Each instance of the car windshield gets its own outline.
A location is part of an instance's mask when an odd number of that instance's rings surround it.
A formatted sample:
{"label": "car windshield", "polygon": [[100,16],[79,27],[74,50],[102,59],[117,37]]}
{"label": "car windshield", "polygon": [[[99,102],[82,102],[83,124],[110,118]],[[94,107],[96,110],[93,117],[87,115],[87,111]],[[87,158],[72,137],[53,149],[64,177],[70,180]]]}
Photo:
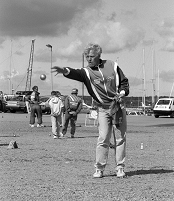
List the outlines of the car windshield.
{"label": "car windshield", "polygon": [[132,115],[136,115],[136,113],[135,112],[131,112],[128,114]]}
{"label": "car windshield", "polygon": [[137,114],[139,115],[143,115],[143,112],[139,112],[138,110]]}
{"label": "car windshield", "polygon": [[157,104],[158,105],[169,105],[170,101],[171,100],[159,100]]}
{"label": "car windshield", "polygon": [[50,97],[40,97],[40,101],[42,102],[46,102],[49,98]]}
{"label": "car windshield", "polygon": [[8,102],[9,101],[24,101],[23,96],[16,96],[9,98]]}

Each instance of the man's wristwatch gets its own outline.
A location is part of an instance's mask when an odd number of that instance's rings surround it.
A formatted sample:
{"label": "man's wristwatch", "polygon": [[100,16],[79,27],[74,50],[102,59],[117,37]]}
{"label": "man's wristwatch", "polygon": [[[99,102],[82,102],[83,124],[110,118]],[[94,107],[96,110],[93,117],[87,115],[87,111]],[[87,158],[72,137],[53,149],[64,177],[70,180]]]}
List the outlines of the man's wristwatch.
{"label": "man's wristwatch", "polygon": [[68,68],[64,67],[63,70],[64,72],[63,73],[64,75],[68,75],[70,72],[70,70]]}

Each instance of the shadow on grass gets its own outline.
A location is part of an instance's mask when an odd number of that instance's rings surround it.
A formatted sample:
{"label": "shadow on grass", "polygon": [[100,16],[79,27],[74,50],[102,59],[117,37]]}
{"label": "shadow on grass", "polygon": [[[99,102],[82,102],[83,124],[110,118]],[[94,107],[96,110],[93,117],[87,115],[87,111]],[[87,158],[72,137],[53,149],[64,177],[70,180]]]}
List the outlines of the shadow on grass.
{"label": "shadow on grass", "polygon": [[[160,174],[169,173],[173,173],[174,171],[174,170],[157,169],[153,169],[145,170],[141,169],[143,170],[139,170],[126,172],[125,171],[126,175],[124,178],[125,178],[138,175],[142,175],[155,174]],[[116,173],[114,173],[112,174],[104,175],[104,177],[116,177]]]}
{"label": "shadow on grass", "polygon": [[2,143],[1,145],[0,143],[0,146],[6,146],[10,145],[6,143]]}
{"label": "shadow on grass", "polygon": [[0,136],[1,137],[20,137],[16,135],[17,136],[9,135],[3,135],[5,136]]}
{"label": "shadow on grass", "polygon": [[141,175],[154,174],[160,174],[169,173],[173,173],[174,171],[174,170],[160,169],[153,169],[145,170],[141,169],[143,170],[138,170],[134,171],[126,172],[126,175],[129,176]]}
{"label": "shadow on grass", "polygon": [[146,126],[149,127],[174,127],[174,124],[172,123],[168,124],[164,124],[152,125]]}
{"label": "shadow on grass", "polygon": [[97,138],[99,136],[95,135],[97,136],[76,136],[73,138],[71,138],[71,137],[67,135],[68,136],[66,136],[62,138],[59,139],[69,139],[73,140],[77,139],[90,138]]}

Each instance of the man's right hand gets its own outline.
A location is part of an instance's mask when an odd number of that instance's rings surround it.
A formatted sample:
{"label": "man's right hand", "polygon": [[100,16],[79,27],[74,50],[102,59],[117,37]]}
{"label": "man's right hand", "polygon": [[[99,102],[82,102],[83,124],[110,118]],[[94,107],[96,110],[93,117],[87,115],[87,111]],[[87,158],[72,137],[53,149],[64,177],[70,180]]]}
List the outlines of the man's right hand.
{"label": "man's right hand", "polygon": [[52,73],[56,72],[57,74],[56,75],[60,73],[62,74],[67,73],[67,69],[65,67],[55,66],[51,68],[53,70],[51,71]]}

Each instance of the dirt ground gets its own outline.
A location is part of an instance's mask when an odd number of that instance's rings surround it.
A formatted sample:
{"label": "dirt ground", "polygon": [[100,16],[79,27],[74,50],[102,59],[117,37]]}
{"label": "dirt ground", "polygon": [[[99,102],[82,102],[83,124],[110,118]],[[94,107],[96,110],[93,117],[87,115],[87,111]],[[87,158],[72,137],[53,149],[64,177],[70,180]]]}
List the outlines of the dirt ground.
{"label": "dirt ground", "polygon": [[[85,114],[80,114],[78,120],[78,125],[75,138],[71,139],[67,133],[68,138],[62,139],[54,139],[50,136],[51,130],[50,115],[44,115],[43,120],[46,127],[42,128],[30,128],[28,124],[30,117],[26,114],[22,114],[0,113],[0,200],[7,201],[54,201],[58,200],[85,201],[164,201],[174,201],[174,119],[170,118],[160,118],[156,119],[152,116],[128,116],[127,147],[127,155],[125,165],[126,178],[118,179],[115,174],[114,157],[114,151],[110,149],[108,163],[103,178],[95,179],[92,176],[94,172],[95,150],[98,132],[96,127],[85,127],[84,122]],[[18,149],[9,149],[7,148],[11,140],[17,141]],[[143,143],[143,148],[141,151],[141,143]]]}

